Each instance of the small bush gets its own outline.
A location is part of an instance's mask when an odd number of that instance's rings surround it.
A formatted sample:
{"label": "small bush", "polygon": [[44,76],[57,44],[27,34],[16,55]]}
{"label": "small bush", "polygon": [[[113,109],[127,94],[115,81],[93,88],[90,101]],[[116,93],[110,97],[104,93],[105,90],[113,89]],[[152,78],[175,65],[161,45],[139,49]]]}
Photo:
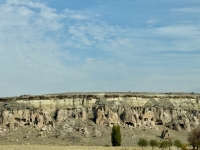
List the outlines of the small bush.
{"label": "small bush", "polygon": [[152,150],[156,147],[157,147],[159,143],[155,140],[151,139],[153,140],[150,140],[149,144],[152,148]]}
{"label": "small bush", "polygon": [[169,143],[168,145],[168,141],[161,141],[159,144],[159,148],[162,150],[166,149],[167,147],[168,149]]}
{"label": "small bush", "polygon": [[173,141],[171,140],[166,141],[168,142],[168,147],[170,150],[173,145]]}
{"label": "small bush", "polygon": [[181,150],[188,150],[187,146],[189,145],[185,144],[182,143],[181,148],[180,146]]}
{"label": "small bush", "polygon": [[143,150],[145,146],[146,148],[148,145],[148,141],[146,139],[142,139],[140,138],[137,144],[138,144],[138,146],[142,147]]}
{"label": "small bush", "polygon": [[174,146],[178,148],[177,149],[182,147],[182,144],[180,140],[176,139],[174,142]]}

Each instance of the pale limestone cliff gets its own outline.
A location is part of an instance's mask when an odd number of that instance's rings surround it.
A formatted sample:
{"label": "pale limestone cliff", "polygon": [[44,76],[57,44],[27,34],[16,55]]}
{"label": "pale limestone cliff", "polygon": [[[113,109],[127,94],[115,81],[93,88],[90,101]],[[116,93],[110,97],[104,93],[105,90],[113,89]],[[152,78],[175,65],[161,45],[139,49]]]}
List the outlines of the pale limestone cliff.
{"label": "pale limestone cliff", "polygon": [[[17,97],[12,97],[0,98],[0,102],[2,106],[0,114],[1,124],[10,128],[15,128],[19,126],[24,126],[29,125],[38,128],[55,128],[55,122],[59,124],[65,123],[64,125],[67,131],[72,131],[74,127],[66,124],[66,120],[84,120],[88,119],[88,116],[93,116],[94,122],[97,124],[111,126],[115,124],[129,125],[135,128],[143,126],[155,129],[157,125],[164,125],[169,128],[177,130],[184,129],[190,131],[194,127],[198,126],[200,119],[200,114],[199,110],[200,106],[200,94],[188,93],[134,93],[129,92],[125,93],[70,93],[32,96],[30,95],[25,95]],[[88,135],[90,132],[85,126],[81,131]]]}
{"label": "pale limestone cliff", "polygon": [[67,108],[80,107],[94,107],[99,103],[97,102],[106,103],[110,103],[114,101],[115,101],[116,105],[127,104],[131,106],[140,107],[142,107],[146,105],[154,105],[157,103],[162,104],[168,106],[179,107],[189,109],[195,109],[197,110],[200,106],[200,94],[186,93],[134,93],[128,92],[126,93],[73,93],[57,94],[33,96],[29,95],[25,95],[17,97],[14,97],[0,98],[0,102],[11,101],[16,101],[17,103],[28,104],[32,105],[32,106],[54,111],[55,109],[64,108],[69,107]]}

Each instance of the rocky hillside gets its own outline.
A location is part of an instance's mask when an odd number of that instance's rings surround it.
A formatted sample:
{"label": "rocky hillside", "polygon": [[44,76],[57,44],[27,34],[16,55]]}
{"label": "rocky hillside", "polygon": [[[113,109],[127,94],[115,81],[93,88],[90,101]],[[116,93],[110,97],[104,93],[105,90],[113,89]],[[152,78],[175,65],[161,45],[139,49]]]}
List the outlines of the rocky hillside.
{"label": "rocky hillside", "polygon": [[[57,138],[73,134],[72,137],[77,134],[77,137],[89,138],[92,137],[104,137],[106,128],[110,128],[114,124],[120,124],[124,128],[128,127],[131,130],[144,129],[159,130],[159,128],[164,126],[169,129],[178,131],[182,130],[189,131],[193,128],[199,126],[200,114],[199,110],[200,104],[200,94],[190,93],[136,93],[129,92],[125,93],[68,93],[58,94],[38,95],[34,96],[30,95],[24,95],[17,97],[8,97],[0,98],[0,125],[1,123],[0,131],[3,136],[8,136],[8,133],[25,128],[29,128],[37,131],[37,137],[52,135]],[[164,134],[162,138],[167,138]]]}

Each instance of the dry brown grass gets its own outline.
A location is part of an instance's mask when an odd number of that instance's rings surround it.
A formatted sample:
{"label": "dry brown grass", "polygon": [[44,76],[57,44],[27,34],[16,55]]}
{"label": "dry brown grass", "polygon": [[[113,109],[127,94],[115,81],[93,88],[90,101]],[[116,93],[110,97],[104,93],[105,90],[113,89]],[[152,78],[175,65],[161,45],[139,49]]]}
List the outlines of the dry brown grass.
{"label": "dry brown grass", "polygon": [[[33,145],[0,145],[0,150],[142,150],[141,148],[137,147],[110,147],[94,146],[49,146]],[[143,150],[152,150],[150,149],[152,148],[148,147]]]}

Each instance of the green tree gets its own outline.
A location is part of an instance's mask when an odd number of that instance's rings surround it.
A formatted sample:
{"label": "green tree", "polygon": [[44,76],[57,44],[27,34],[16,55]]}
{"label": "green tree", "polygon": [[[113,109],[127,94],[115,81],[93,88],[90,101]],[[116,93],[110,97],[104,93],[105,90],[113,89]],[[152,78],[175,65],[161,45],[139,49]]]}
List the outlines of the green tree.
{"label": "green tree", "polygon": [[174,146],[178,148],[177,149],[182,147],[182,144],[180,140],[176,139],[175,141],[174,139]]}
{"label": "green tree", "polygon": [[159,142],[153,139],[151,140],[150,140],[149,144],[152,148],[152,150],[156,147],[157,147],[159,143],[157,143]]}
{"label": "green tree", "polygon": [[147,143],[149,142],[145,139],[140,138],[137,144],[138,144],[138,146],[142,147],[143,150],[145,146],[146,147],[147,147],[149,143]]}
{"label": "green tree", "polygon": [[113,146],[121,146],[121,135],[120,126],[118,125],[113,125],[111,135],[111,141]]}

